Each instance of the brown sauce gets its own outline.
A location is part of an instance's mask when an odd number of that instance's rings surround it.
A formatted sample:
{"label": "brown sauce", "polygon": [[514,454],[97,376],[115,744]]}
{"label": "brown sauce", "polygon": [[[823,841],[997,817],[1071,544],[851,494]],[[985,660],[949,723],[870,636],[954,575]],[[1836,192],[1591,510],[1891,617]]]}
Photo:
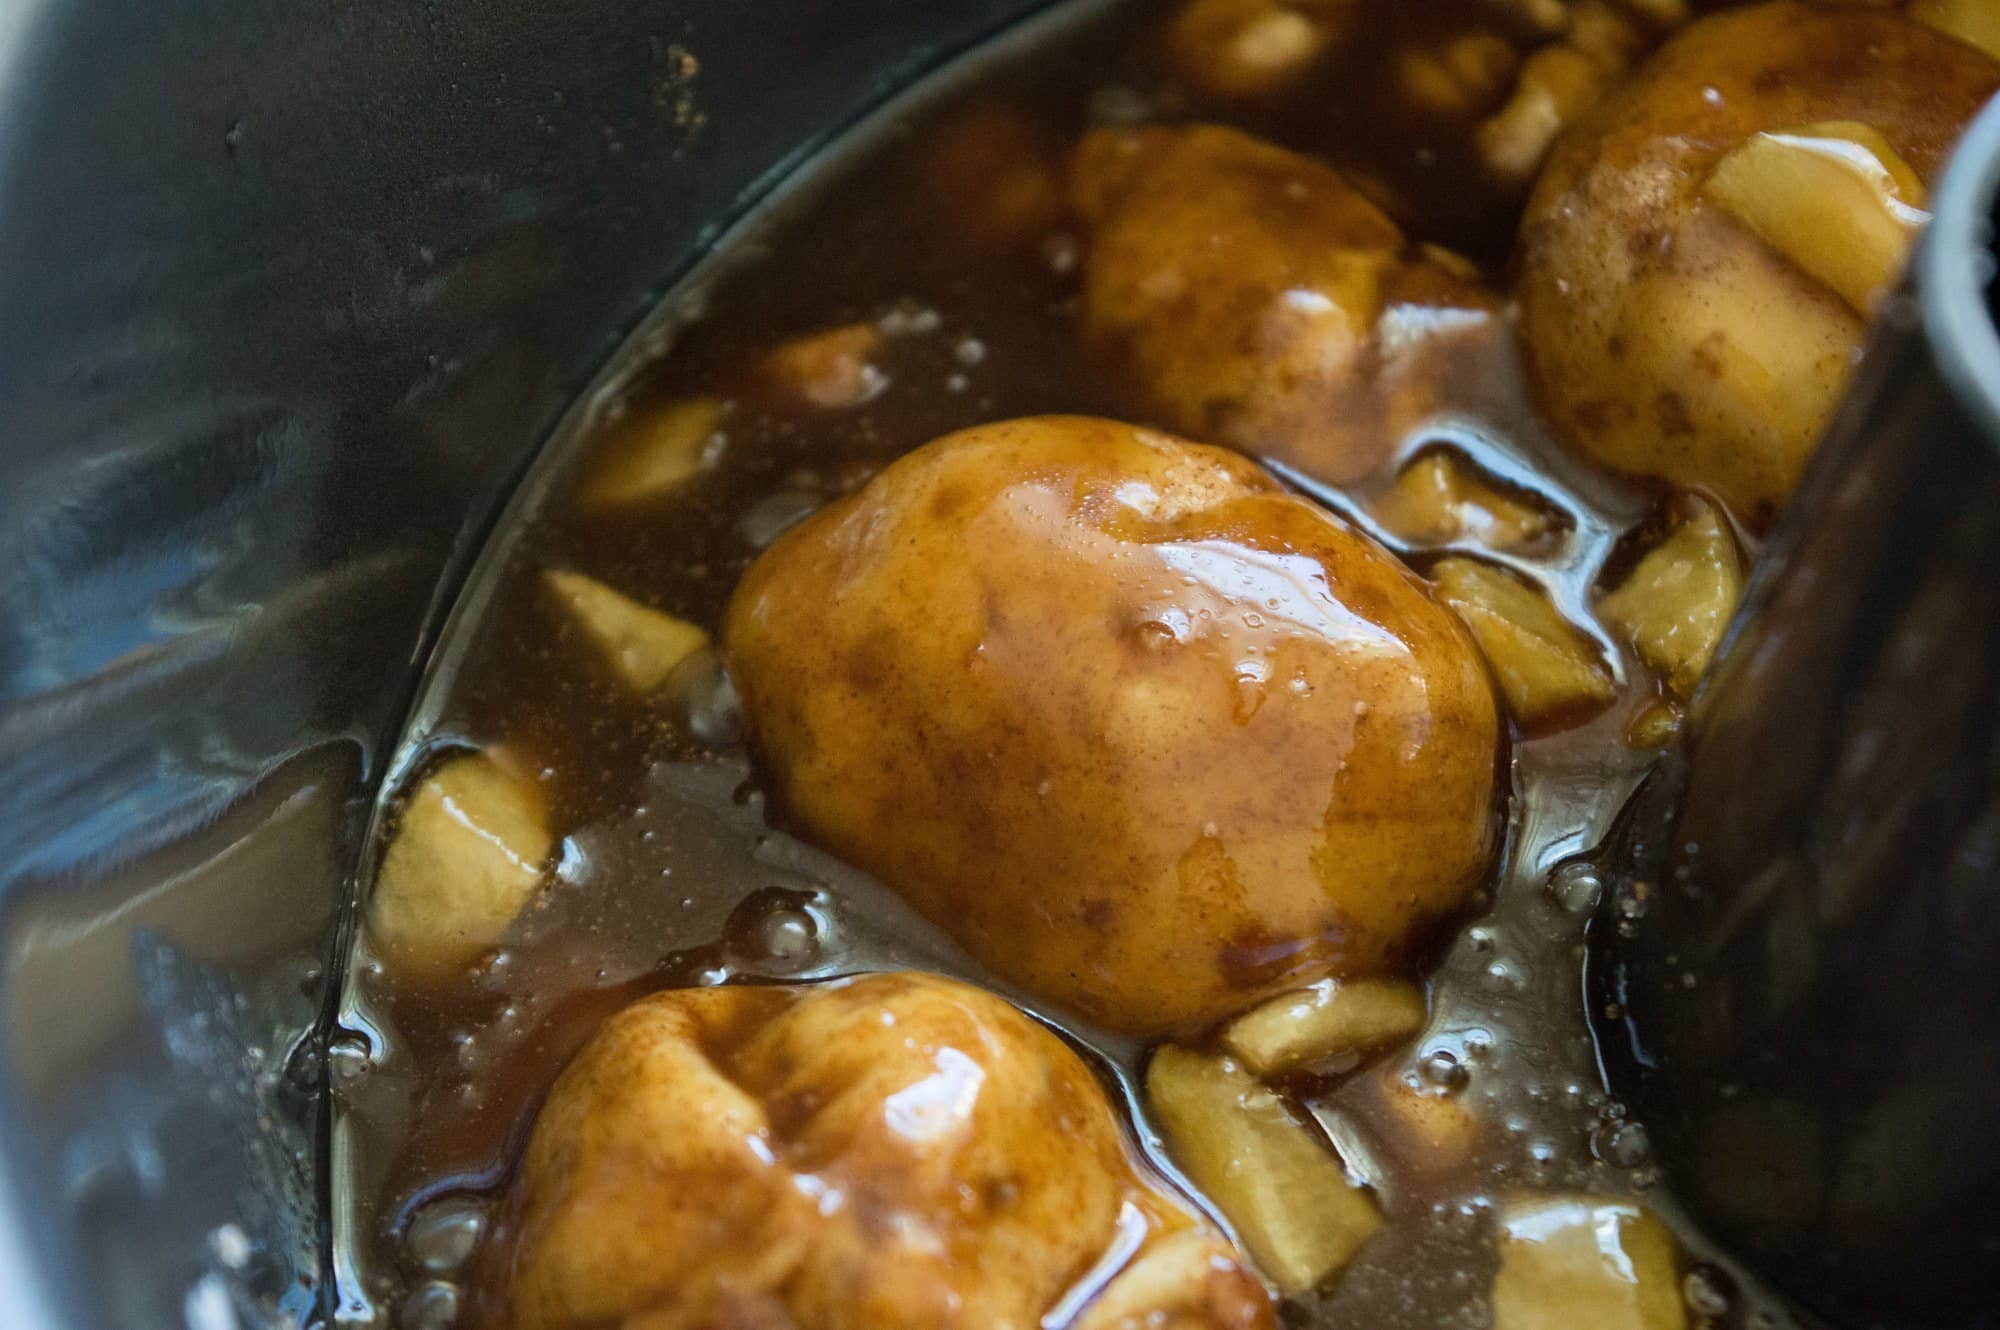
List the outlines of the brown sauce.
{"label": "brown sauce", "polygon": [[[1353,41],[1295,94],[1247,106],[1208,103],[1164,72],[1155,38],[1161,10],[1140,4],[1041,22],[1037,35],[895,109],[742,232],[628,345],[529,483],[456,614],[397,768],[405,779],[450,747],[507,748],[537,772],[562,849],[554,886],[502,949],[448,984],[400,985],[358,947],[335,1051],[335,1258],[342,1319],[355,1324],[485,1324],[459,1259],[472,1226],[505,1227],[504,1190],[538,1101],[561,1066],[607,1015],[641,993],[682,984],[809,979],[911,965],[992,981],[889,892],[772,826],[718,678],[685,679],[673,704],[634,701],[541,592],[540,569],[575,568],[714,633],[738,577],[781,527],[924,441],[977,422],[1055,411],[1138,418],[1130,396],[1077,351],[1077,235],[1059,221],[1032,245],[983,253],[968,239],[960,201],[939,190],[930,162],[936,128],[974,104],[1016,108],[1056,148],[1105,120],[1219,118],[1371,179],[1411,235],[1456,248],[1498,279],[1512,246],[1520,192],[1485,184],[1467,146],[1472,117],[1410,108],[1383,53],[1475,28],[1510,33],[1502,7],[1464,0],[1419,4],[1359,0]],[[1590,591],[1629,535],[1659,521],[1659,496],[1567,458],[1543,434],[1504,336],[1450,382],[1442,410],[1400,446],[1399,459],[1442,444],[1557,514],[1554,536],[1510,563],[1538,581],[1619,668],[1618,698],[1593,720],[1511,744],[1505,854],[1477,910],[1448,936],[1429,977],[1430,1017],[1420,1036],[1347,1076],[1298,1081],[1293,1089],[1383,1207],[1389,1223],[1329,1290],[1296,1300],[1287,1323],[1406,1330],[1486,1326],[1494,1199],[1521,1189],[1643,1195],[1672,1222],[1636,1129],[1600,1083],[1578,981],[1583,922],[1593,899],[1587,854],[1651,759],[1623,736],[1658,690],[1644,665],[1591,618]],[[594,443],[657,405],[701,395],[729,401],[717,464],[671,495],[610,511],[568,501]],[[862,405],[834,411],[788,404],[761,376],[761,358],[785,339],[858,322],[882,331],[881,389]],[[1384,1096],[1400,1086],[1454,1099],[1478,1122],[1477,1144],[1446,1169],[1413,1168],[1383,1149]],[[1132,1085],[1143,1047],[1057,1018],[1132,1113],[1136,1141],[1166,1167]],[[1287,476],[1426,570],[1439,552],[1398,542],[1366,514],[1395,466],[1341,491]],[[1710,1279],[1745,1286],[1717,1324],[1779,1324],[1740,1275]],[[1705,1258],[1698,1234],[1682,1232],[1691,1261]]]}

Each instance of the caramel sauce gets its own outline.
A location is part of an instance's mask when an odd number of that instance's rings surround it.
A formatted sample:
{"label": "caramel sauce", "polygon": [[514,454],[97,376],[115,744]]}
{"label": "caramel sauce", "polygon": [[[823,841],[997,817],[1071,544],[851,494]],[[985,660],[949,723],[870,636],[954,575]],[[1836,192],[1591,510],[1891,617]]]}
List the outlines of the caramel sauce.
{"label": "caramel sauce", "polygon": [[[540,586],[541,569],[575,569],[715,634],[742,573],[779,532],[926,440],[982,422],[1058,411],[1145,421],[1134,392],[1078,350],[1078,227],[1023,178],[1003,198],[1028,235],[999,234],[966,213],[966,189],[995,172],[941,168],[937,146],[968,117],[1002,116],[1001,158],[1060,158],[1093,125],[1214,118],[1342,168],[1413,238],[1458,250],[1497,284],[1505,275],[1520,190],[1487,182],[1470,143],[1480,113],[1416,106],[1396,78],[1394,53],[1471,32],[1524,36],[1504,6],[1473,0],[1355,0],[1353,30],[1291,94],[1213,101],[1173,77],[1159,44],[1160,7],[1134,4],[1057,13],[879,114],[721,247],[619,354],[544,457],[465,592],[394,771],[405,783],[452,746],[503,750],[536,781],[562,848],[553,883],[497,951],[449,982],[410,984],[358,944],[344,1006],[346,1064],[336,1058],[335,1235],[340,1318],[351,1324],[486,1325],[491,1308],[474,1295],[514,1219],[504,1200],[536,1109],[559,1071],[612,1012],[659,988],[819,979],[878,969],[926,968],[971,979],[1043,1015],[1084,1052],[1155,1171],[1173,1177],[1135,1088],[1146,1044],[1069,1019],[993,978],[893,893],[796,838],[767,806],[719,673],[684,669],[660,697],[635,699]],[[1662,495],[1586,467],[1555,448],[1536,420],[1505,325],[1454,368],[1437,407],[1374,473],[1339,488],[1282,468],[1278,474],[1423,570],[1447,550],[1478,554],[1532,578],[1616,667],[1617,699],[1586,722],[1514,739],[1504,769],[1505,846],[1489,882],[1432,956],[1429,1023],[1416,1039],[1340,1076],[1293,1076],[1285,1084],[1379,1200],[1388,1224],[1330,1288],[1295,1299],[1287,1323],[1406,1330],[1485,1326],[1495,1198],[1523,1189],[1644,1196],[1673,1222],[1640,1150],[1609,1148],[1623,1113],[1600,1084],[1577,981],[1592,848],[1652,758],[1625,736],[1660,693],[1644,665],[1591,618],[1592,587],[1634,533],[1658,528]],[[1516,554],[1404,541],[1370,516],[1403,461],[1445,447],[1510,497],[1547,510],[1548,529]],[[721,398],[720,448],[691,481],[658,497],[611,506],[576,502],[593,459],[667,404]],[[438,1199],[469,1197],[487,1208],[484,1268],[428,1260],[412,1247],[412,1220]],[[1462,1146],[1415,1145],[1405,1101],[1461,1107],[1470,1126]],[[874,330],[815,350],[805,394],[769,357],[790,339],[857,327]],[[1246,973],[1284,963],[1264,938],[1231,944]],[[1727,1315],[1745,1325],[1757,1305],[1746,1293]],[[394,830],[393,799],[378,816],[377,838]],[[1706,1259],[1697,1234],[1682,1232],[1692,1259]]]}

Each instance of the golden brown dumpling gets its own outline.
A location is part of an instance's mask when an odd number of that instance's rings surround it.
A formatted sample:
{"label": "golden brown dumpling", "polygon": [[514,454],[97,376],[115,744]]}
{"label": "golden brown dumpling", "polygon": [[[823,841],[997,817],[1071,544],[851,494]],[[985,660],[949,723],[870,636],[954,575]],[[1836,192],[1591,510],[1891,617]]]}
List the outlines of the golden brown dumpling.
{"label": "golden brown dumpling", "polygon": [[1923,208],[1923,186],[1940,168],[1961,126],[2000,84],[2000,67],[1971,47],[1888,11],[1775,3],[1709,16],[1671,40],[1559,143],[1533,193],[1522,228],[1522,323],[1528,359],[1543,407],[1573,447],[1612,467],[1714,492],[1753,525],[1764,525],[1787,498],[1843,387],[1866,327],[1872,283],[1854,276],[1858,258],[1891,281]]}
{"label": "golden brown dumpling", "polygon": [[1288,462],[1321,479],[1344,482],[1370,471],[1432,408],[1446,349],[1491,326],[1490,300],[1467,264],[1448,253],[1410,244],[1391,220],[1330,167],[1228,128],[1200,127],[1097,130],[1083,140],[1072,167],[1072,196],[1089,232],[1083,311],[1088,339],[1129,381],[1138,400],[1168,428]]}
{"label": "golden brown dumpling", "polygon": [[610,1019],[558,1079],[534,1126],[518,1183],[519,1225],[501,1264],[513,1330],[711,1330],[944,1330],[952,1326],[1033,1327],[1120,1241],[1136,1243],[1123,1273],[1098,1297],[1104,1329],[1268,1330],[1274,1323],[1267,1293],[1215,1231],[1136,1173],[1099,1082],[1061,1041],[997,997],[937,976],[898,973],[803,987],[740,987],[659,992]]}
{"label": "golden brown dumpling", "polygon": [[725,652],[775,793],[812,839],[881,877],[1000,975],[1110,1027],[1146,1032],[1198,1027],[1303,980],[1395,968],[1477,885],[1491,856],[1499,721],[1490,682],[1467,632],[1416,578],[1376,545],[1232,454],[1108,420],[1051,416],[973,428],[924,446],[789,533],[747,573],[725,618]]}

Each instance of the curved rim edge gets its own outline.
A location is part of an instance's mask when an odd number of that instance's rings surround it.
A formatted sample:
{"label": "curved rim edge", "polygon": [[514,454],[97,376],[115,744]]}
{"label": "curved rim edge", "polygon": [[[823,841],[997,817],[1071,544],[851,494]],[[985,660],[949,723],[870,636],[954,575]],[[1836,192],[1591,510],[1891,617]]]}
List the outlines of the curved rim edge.
{"label": "curved rim edge", "polygon": [[1996,96],[1971,123],[1948,164],[1934,198],[1933,219],[1914,265],[1922,321],[1940,372],[1953,394],[1994,442],[2000,445],[2000,334],[1987,293],[1996,276],[1993,208],[2000,189],[2000,96]]}

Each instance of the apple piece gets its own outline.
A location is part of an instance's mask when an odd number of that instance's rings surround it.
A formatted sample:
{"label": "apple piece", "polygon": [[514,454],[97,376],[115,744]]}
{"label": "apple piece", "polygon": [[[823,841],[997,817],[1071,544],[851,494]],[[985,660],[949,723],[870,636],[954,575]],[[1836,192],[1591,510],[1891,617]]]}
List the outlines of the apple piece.
{"label": "apple piece", "polygon": [[1303,3],[1286,3],[1282,0],[1190,0],[1167,27],[1164,42],[1166,54],[1182,78],[1214,97],[1253,98],[1277,91],[1298,80],[1348,27],[1349,0],[1307,0]]}
{"label": "apple piece", "polygon": [[726,402],[714,397],[699,397],[668,403],[619,422],[599,455],[592,460],[576,498],[587,507],[607,506],[649,500],[677,489],[712,463],[717,431],[729,408]]}
{"label": "apple piece", "polygon": [[1441,42],[1404,48],[1397,56],[1398,80],[1405,99],[1435,114],[1463,115],[1490,107],[1501,98],[1522,60],[1513,43],[1492,32],[1474,31],[1457,34]]}
{"label": "apple piece", "polygon": [[1705,194],[1794,264],[1838,294],[1856,313],[1866,317],[1899,275],[1914,238],[1929,217],[1922,180],[1877,131],[1859,122],[1841,121],[1754,134],[1716,163],[1704,187]]}
{"label": "apple piece", "polygon": [[464,968],[493,946],[539,889],[554,843],[539,790],[483,753],[452,755],[426,775],[402,807],[369,901],[369,935],[386,963],[407,974],[434,979]]}
{"label": "apple piece", "polygon": [[1713,508],[1706,505],[1642,558],[1620,586],[1598,602],[1603,620],[1629,639],[1642,658],[1664,678],[1670,690],[1683,699],[1691,695],[1721,639],[1743,590],[1744,569],[1734,539]]}
{"label": "apple piece", "polygon": [[888,376],[873,362],[883,343],[882,333],[873,323],[859,322],[788,340],[766,354],[763,364],[765,376],[779,392],[802,405],[831,409],[858,406],[876,397],[888,384]]}
{"label": "apple piece", "polygon": [[581,573],[550,569],[542,573],[545,584],[600,650],[614,673],[635,693],[650,694],[682,663],[709,643],[708,634],[696,625],[636,601]]}
{"label": "apple piece", "polygon": [[1245,1269],[1241,1257],[1207,1226],[1173,1232],[1151,1244],[1112,1278],[1071,1324],[1072,1330],[1218,1330],[1221,1326],[1250,1330],[1271,1325],[1269,1292]]}
{"label": "apple piece", "polygon": [[1680,706],[1669,699],[1659,698],[1648,703],[1635,714],[1628,723],[1624,741],[1632,748],[1657,749],[1666,747],[1678,733],[1683,719],[1683,712]]}
{"label": "apple piece", "polygon": [[1466,539],[1496,550],[1512,550],[1531,545],[1554,529],[1552,515],[1538,505],[1518,499],[1485,481],[1475,469],[1457,460],[1451,451],[1436,447],[1423,453],[1403,469],[1392,486],[1371,506],[1375,516],[1388,530],[1410,541],[1441,544]]}
{"label": "apple piece", "polygon": [[1565,619],[1541,593],[1493,567],[1471,559],[1448,558],[1438,562],[1431,575],[1441,597],[1461,615],[1486,656],[1517,719],[1528,728],[1599,709],[1614,696],[1614,684],[1591,641]]}
{"label": "apple piece", "polygon": [[1407,982],[1377,979],[1327,980],[1270,1000],[1232,1022],[1223,1033],[1223,1043],[1254,1072],[1266,1075],[1325,1061],[1348,1054],[1364,1054],[1407,1038],[1421,1028],[1427,1012],[1422,990]]}
{"label": "apple piece", "polygon": [[1372,1091],[1362,1113],[1362,1130],[1374,1140],[1388,1161],[1406,1172],[1435,1179],[1463,1165],[1477,1148],[1482,1132],[1481,1120],[1460,1096],[1417,1087],[1398,1075],[1381,1075],[1368,1084]]}
{"label": "apple piece", "polygon": [[1533,177],[1558,135],[1600,96],[1612,76],[1597,59],[1567,44],[1546,46],[1529,56],[1509,98],[1476,128],[1474,145],[1489,176],[1509,185],[1524,185]]}
{"label": "apple piece", "polygon": [[1343,1266],[1381,1224],[1379,1210],[1366,1192],[1353,1184],[1328,1145],[1294,1115],[1278,1095],[1257,1081],[1233,1059],[1207,1055],[1170,1045],[1156,1051],[1147,1069],[1146,1091],[1174,1159],[1225,1214],[1261,1269],[1284,1293],[1297,1293],[1319,1286]]}
{"label": "apple piece", "polygon": [[1648,1211],[1628,1200],[1590,1197],[1533,1196],[1505,1202],[1499,1220],[1500,1265],[1492,1287],[1493,1330],[1685,1330],[1687,1317],[1679,1280],[1677,1243],[1665,1225]]}

